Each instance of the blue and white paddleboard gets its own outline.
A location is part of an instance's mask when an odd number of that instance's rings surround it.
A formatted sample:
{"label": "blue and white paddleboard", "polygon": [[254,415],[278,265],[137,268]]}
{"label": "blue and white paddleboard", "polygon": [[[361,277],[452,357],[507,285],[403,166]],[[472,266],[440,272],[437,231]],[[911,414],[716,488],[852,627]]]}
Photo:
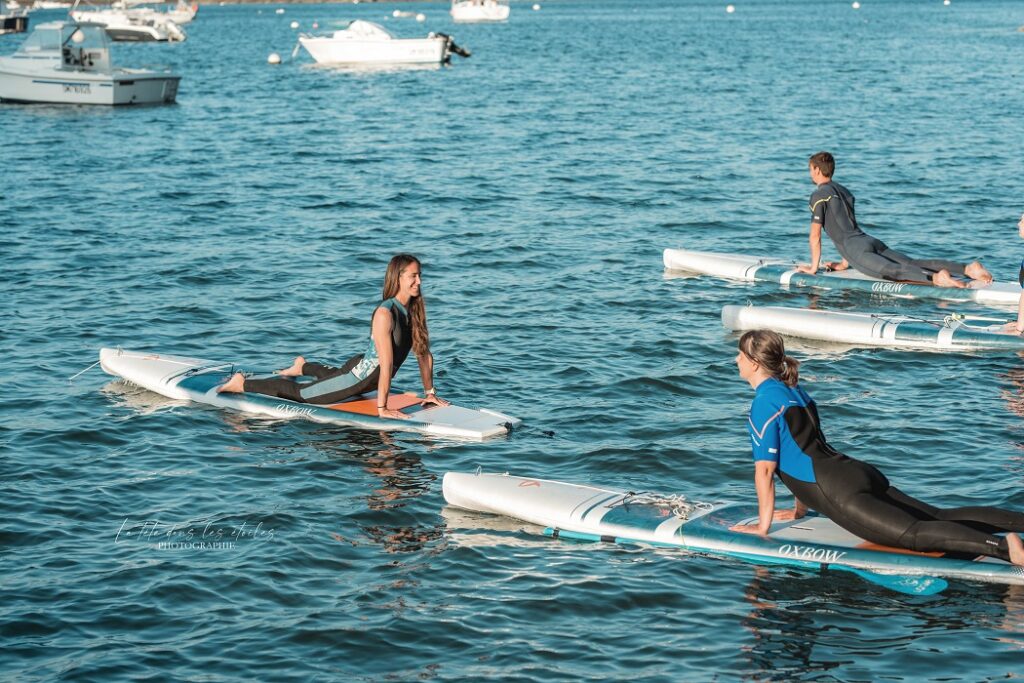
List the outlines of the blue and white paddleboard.
{"label": "blue and white paddleboard", "polygon": [[684,516],[676,513],[677,507],[670,503],[647,503],[631,494],[587,486],[501,474],[482,474],[447,472],[443,480],[443,494],[449,505],[473,511],[504,515],[553,530],[551,535],[617,542],[637,542],[737,558],[761,564],[778,564],[847,570],[869,578],[873,576],[894,579],[885,585],[904,592],[919,593],[935,592],[932,576],[996,583],[1024,585],[1024,569],[992,558],[957,559],[934,553],[925,554],[873,545],[847,532],[825,517],[815,516],[773,524],[767,538],[729,530],[733,525],[756,523],[758,512],[756,504],[729,504],[697,506]]}
{"label": "blue and white paddleboard", "polygon": [[1024,336],[1006,333],[1004,329],[1005,320],[997,324],[977,325],[969,318],[949,315],[930,318],[893,314],[872,314],[783,307],[768,307],[728,305],[722,308],[721,318],[724,327],[734,331],[769,329],[786,336],[863,346],[907,348],[943,351],[1024,350]]}
{"label": "blue and white paddleboard", "polygon": [[[407,431],[440,436],[478,440],[507,434],[521,423],[519,419],[485,409],[471,409],[453,405],[422,407],[416,395],[396,393],[389,397],[389,405],[408,415],[408,419],[385,419],[377,416],[376,392],[356,397],[346,402],[330,405],[307,404],[253,393],[220,394],[215,390],[235,372],[250,372],[244,368],[231,364],[170,355],[105,348],[100,350],[100,364],[104,371],[149,390],[174,399],[183,399],[244,412],[285,419],[302,418],[314,421],[380,431]],[[271,372],[253,375],[272,376]]]}
{"label": "blue and white paddleboard", "polygon": [[796,272],[796,262],[761,257],[674,249],[665,249],[662,257],[666,269],[684,271],[742,281],[758,281],[830,289],[856,290],[896,297],[971,302],[988,305],[1015,307],[1018,303],[1023,289],[1015,283],[997,283],[960,289],[939,287],[924,284],[888,281],[869,277],[851,269],[839,272],[822,272],[812,275]]}

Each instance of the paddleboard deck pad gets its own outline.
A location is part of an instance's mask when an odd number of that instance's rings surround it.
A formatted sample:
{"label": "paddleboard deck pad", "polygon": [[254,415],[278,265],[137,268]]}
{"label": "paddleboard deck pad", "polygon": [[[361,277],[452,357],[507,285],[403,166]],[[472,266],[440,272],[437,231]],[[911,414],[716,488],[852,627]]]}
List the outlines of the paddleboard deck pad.
{"label": "paddleboard deck pad", "polygon": [[443,480],[443,494],[449,505],[479,512],[503,515],[541,526],[596,540],[642,543],[742,559],[760,564],[783,564],[815,569],[832,568],[884,575],[943,577],[994,583],[1024,585],[1024,569],[994,558],[968,559],[949,557],[934,553],[925,554],[874,545],[847,532],[825,517],[810,515],[798,520],[773,524],[767,538],[729,530],[733,525],[757,523],[758,506],[749,504],[720,504],[695,507],[686,518],[675,514],[671,504],[647,503],[632,494],[587,486],[501,474],[482,474],[447,472]]}
{"label": "paddleboard deck pad", "polygon": [[390,395],[388,405],[408,415],[408,419],[385,419],[377,416],[376,393],[361,395],[343,403],[324,405],[300,403],[280,398],[251,393],[217,393],[217,389],[235,372],[242,372],[255,377],[274,375],[270,373],[258,373],[232,364],[171,355],[106,348],[100,350],[100,364],[104,371],[139,386],[170,398],[187,400],[249,413],[284,419],[299,418],[320,422],[381,431],[409,431],[439,436],[479,440],[507,434],[522,421],[495,411],[455,406],[420,406],[418,396],[396,393]]}
{"label": "paddleboard deck pad", "polygon": [[756,281],[830,289],[855,290],[895,297],[971,302],[987,305],[1015,307],[1018,303],[1023,289],[1016,284],[994,282],[983,286],[963,288],[948,288],[918,283],[896,282],[869,277],[851,268],[840,272],[819,272],[813,275],[797,272],[795,262],[763,257],[672,249],[665,249],[663,255],[664,266],[670,270],[677,270],[741,281]]}
{"label": "paddleboard deck pad", "polygon": [[786,336],[864,346],[909,348],[941,351],[1024,350],[1024,336],[1005,333],[1003,323],[983,326],[974,325],[970,321],[952,316],[937,317],[933,319],[895,314],[873,314],[817,310],[800,308],[744,306],[726,305],[721,312],[722,326],[733,331],[769,329]]}

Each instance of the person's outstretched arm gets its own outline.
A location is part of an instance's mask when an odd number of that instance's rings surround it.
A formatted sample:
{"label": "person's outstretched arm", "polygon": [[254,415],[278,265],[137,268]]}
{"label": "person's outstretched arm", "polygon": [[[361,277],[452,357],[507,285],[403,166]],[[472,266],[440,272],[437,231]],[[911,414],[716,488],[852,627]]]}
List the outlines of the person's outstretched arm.
{"label": "person's outstretched arm", "polygon": [[449,405],[449,402],[437,396],[433,381],[433,356],[429,351],[424,354],[418,354],[417,358],[425,395],[424,404],[430,403],[443,406]]}
{"label": "person's outstretched arm", "polygon": [[809,239],[811,258],[810,264],[801,264],[797,266],[797,271],[815,275],[820,265],[821,249],[821,238],[822,224],[813,221],[810,226]]}
{"label": "person's outstretched arm", "polygon": [[769,460],[756,460],[755,465],[755,486],[757,494],[759,513],[759,520],[757,524],[741,525],[734,525],[730,530],[767,536],[772,522],[775,517],[775,504],[774,475],[777,468],[777,463]]}
{"label": "person's outstretched arm", "polygon": [[377,399],[378,416],[395,419],[408,419],[406,415],[397,410],[392,410],[387,407],[387,403],[390,392],[393,363],[393,352],[391,340],[392,313],[384,307],[378,307],[373,316],[371,332],[379,362],[379,373]]}

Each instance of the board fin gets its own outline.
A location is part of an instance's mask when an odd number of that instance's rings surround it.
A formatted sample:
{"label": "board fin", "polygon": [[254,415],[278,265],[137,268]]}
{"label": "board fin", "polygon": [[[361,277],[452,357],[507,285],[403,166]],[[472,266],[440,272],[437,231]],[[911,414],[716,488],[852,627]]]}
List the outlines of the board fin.
{"label": "board fin", "polygon": [[847,566],[831,564],[822,566],[831,569],[845,571],[857,575],[863,579],[897,592],[913,595],[934,595],[940,593],[948,587],[948,582],[942,578],[922,575],[908,575],[884,574]]}

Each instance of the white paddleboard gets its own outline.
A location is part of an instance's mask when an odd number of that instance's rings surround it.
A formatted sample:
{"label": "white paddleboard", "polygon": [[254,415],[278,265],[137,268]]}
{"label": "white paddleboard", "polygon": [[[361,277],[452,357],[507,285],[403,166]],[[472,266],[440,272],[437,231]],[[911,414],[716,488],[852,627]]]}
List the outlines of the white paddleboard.
{"label": "white paddleboard", "polygon": [[757,522],[757,504],[725,504],[695,508],[688,516],[678,516],[668,504],[631,503],[632,493],[505,474],[480,474],[447,472],[443,481],[443,495],[450,505],[474,511],[503,515],[541,526],[599,540],[670,546],[766,564],[784,564],[815,568],[833,567],[884,575],[946,577],[996,583],[1024,585],[1024,569],[993,558],[959,559],[935,553],[924,554],[874,545],[847,532],[823,516],[809,516],[796,521],[773,523],[767,538],[729,530],[733,525]]}
{"label": "white paddleboard", "polygon": [[908,348],[941,351],[1024,350],[1024,336],[1005,333],[1002,323],[981,326],[973,324],[969,320],[948,316],[928,318],[893,314],[872,314],[783,307],[766,307],[726,305],[721,311],[722,326],[734,331],[769,329],[786,336],[863,346]]}
{"label": "white paddleboard", "polygon": [[315,405],[252,393],[217,393],[217,389],[235,372],[248,370],[233,364],[162,354],[105,348],[100,350],[100,364],[105,372],[164,396],[278,418],[302,418],[314,421],[381,431],[408,431],[440,436],[478,440],[507,434],[522,421],[491,410],[466,408],[454,405],[422,407],[415,395],[396,393],[389,397],[389,406],[397,406],[409,419],[385,419],[377,416],[375,392],[333,405]]}
{"label": "white paddleboard", "polygon": [[851,268],[840,272],[819,272],[814,275],[797,272],[795,262],[764,257],[673,249],[665,249],[662,257],[666,269],[684,271],[742,281],[759,281],[827,289],[859,290],[894,297],[976,302],[981,304],[1012,307],[1017,306],[1023,289],[1016,284],[994,282],[988,285],[960,289],[939,287],[928,284],[887,281],[866,276]]}

